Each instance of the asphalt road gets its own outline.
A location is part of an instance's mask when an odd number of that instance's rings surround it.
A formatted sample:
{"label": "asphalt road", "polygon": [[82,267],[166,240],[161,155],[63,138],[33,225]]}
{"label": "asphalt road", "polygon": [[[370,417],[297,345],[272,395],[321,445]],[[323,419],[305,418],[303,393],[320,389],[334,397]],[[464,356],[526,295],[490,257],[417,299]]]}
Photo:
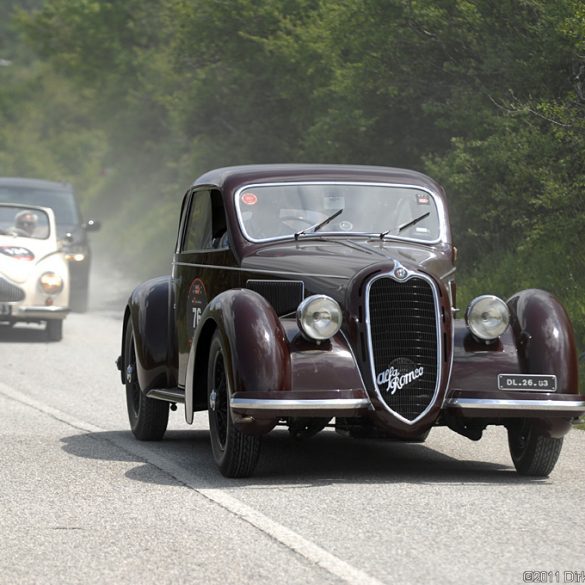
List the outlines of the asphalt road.
{"label": "asphalt road", "polygon": [[444,429],[434,430],[424,445],[351,440],[328,430],[306,442],[292,442],[285,431],[275,431],[264,442],[261,460],[253,479],[227,480],[217,473],[211,456],[206,415],[198,413],[193,426],[186,425],[181,409],[172,415],[169,433],[161,443],[138,443],[128,430],[124,392],[113,362],[119,353],[121,307],[101,304],[96,311],[66,319],[63,342],[47,344],[41,331],[30,329],[0,330],[0,584],[137,583],[144,585],[174,583],[244,584],[413,583],[462,583],[585,582],[584,472],[585,432],[574,430],[567,436],[559,464],[547,480],[534,480],[518,477],[509,458],[505,432],[491,427],[477,444]]}

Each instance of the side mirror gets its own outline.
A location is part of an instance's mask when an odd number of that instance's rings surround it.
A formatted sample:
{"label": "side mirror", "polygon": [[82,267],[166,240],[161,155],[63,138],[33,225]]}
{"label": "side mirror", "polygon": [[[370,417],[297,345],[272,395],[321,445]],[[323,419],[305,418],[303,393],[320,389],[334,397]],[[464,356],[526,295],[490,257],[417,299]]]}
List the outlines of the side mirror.
{"label": "side mirror", "polygon": [[73,234],[69,232],[67,232],[64,237],[63,239],[64,243],[69,244],[71,244],[74,240]]}
{"label": "side mirror", "polygon": [[98,221],[93,219],[89,219],[85,224],[84,227],[87,232],[93,232],[98,231],[101,227],[101,223]]}

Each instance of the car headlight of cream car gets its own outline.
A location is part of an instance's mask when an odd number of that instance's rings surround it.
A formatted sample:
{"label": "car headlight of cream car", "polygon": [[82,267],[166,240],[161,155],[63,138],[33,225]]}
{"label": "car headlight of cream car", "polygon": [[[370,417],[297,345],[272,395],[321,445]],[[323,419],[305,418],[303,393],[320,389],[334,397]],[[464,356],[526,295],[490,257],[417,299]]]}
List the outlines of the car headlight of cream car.
{"label": "car headlight of cream car", "polygon": [[46,293],[52,295],[60,293],[63,289],[63,281],[62,277],[54,272],[44,272],[39,279],[39,283],[42,290]]}

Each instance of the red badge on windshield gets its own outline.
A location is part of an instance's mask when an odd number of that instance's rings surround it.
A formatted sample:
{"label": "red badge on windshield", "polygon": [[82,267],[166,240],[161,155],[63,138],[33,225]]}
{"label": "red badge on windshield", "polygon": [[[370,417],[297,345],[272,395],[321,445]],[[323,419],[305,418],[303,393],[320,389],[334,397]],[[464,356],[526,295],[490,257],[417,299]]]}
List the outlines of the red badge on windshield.
{"label": "red badge on windshield", "polygon": [[249,192],[247,192],[242,195],[241,199],[244,204],[249,205],[254,205],[256,204],[258,200],[257,196],[253,193]]}

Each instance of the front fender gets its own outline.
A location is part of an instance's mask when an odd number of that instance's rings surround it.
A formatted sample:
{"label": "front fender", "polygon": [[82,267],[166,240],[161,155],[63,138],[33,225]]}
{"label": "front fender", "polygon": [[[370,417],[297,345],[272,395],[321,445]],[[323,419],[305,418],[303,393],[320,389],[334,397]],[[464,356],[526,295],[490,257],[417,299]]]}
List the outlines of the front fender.
{"label": "front fender", "polygon": [[[156,388],[171,388],[176,386],[177,356],[175,337],[170,328],[169,310],[172,306],[172,288],[170,275],[149,280],[136,287],[131,294],[126,310],[122,338],[122,363],[124,363],[124,340],[128,323],[131,322],[134,334],[137,372],[137,376],[140,387],[143,392]],[[124,372],[121,372],[124,384]]]}
{"label": "front fender", "polygon": [[508,302],[511,314],[511,327],[516,341],[519,363],[521,371],[527,373],[553,374],[557,376],[557,393],[578,394],[578,364],[576,347],[572,325],[564,308],[552,294],[538,289],[527,289],[514,295]]}
{"label": "front fender", "polygon": [[225,341],[226,350],[229,354],[226,359],[234,385],[233,392],[252,390],[258,391],[281,390],[291,390],[291,370],[290,355],[286,335],[279,318],[270,304],[259,293],[246,289],[233,289],[219,294],[208,305],[203,313],[193,341],[188,360],[185,393],[185,416],[188,423],[192,423],[195,404],[206,403],[207,383],[206,375],[209,341],[215,330],[219,330]]}
{"label": "front fender", "polygon": [[[483,418],[483,424],[502,424],[501,419],[529,417],[540,420],[540,424],[549,436],[560,437],[571,429],[571,420],[585,412],[585,400],[578,395],[577,355],[572,326],[565,311],[556,298],[546,291],[529,289],[516,294],[508,300],[511,319],[509,329],[495,342],[487,345],[475,340],[462,322],[456,322],[453,370],[448,396],[444,406],[452,428],[471,438],[481,435],[481,428],[476,432],[459,418]],[[556,375],[556,390],[550,391],[527,387],[514,388],[501,388],[498,382],[499,374]]]}
{"label": "front fender", "polygon": [[510,327],[495,343],[485,344],[474,339],[462,320],[455,321],[455,339],[453,370],[450,386],[451,395],[455,391],[476,392],[497,392],[497,374],[551,374],[557,377],[557,394],[578,394],[578,378],[577,355],[572,325],[564,309],[555,297],[548,292],[536,289],[527,289],[516,294],[508,300],[511,319]]}

